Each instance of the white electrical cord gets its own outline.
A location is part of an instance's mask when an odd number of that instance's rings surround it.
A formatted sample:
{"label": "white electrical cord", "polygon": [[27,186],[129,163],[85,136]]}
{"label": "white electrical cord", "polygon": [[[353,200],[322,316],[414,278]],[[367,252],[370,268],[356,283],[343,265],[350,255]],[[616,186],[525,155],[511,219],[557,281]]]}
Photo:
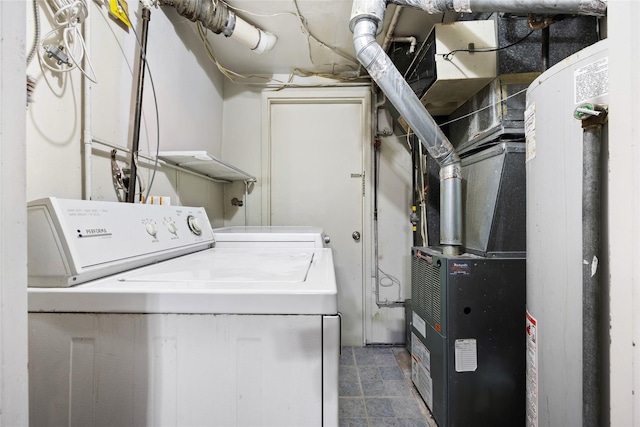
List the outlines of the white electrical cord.
{"label": "white electrical cord", "polygon": [[[80,70],[85,77],[94,83],[97,83],[95,71],[91,62],[87,57],[88,71],[80,65],[86,53],[86,47],[80,27],[90,14],[86,0],[47,0],[53,14],[54,28],[43,37],[38,53],[39,60],[43,67],[53,72],[68,72],[76,68]],[[46,44],[47,40],[51,43]]]}
{"label": "white electrical cord", "polygon": [[[382,275],[379,279],[379,286],[387,288],[393,287],[394,285],[398,285],[398,300],[395,302],[402,302],[402,285],[399,279],[398,279],[392,275],[387,273],[378,267],[378,271]],[[389,301],[384,301],[387,302]]]}

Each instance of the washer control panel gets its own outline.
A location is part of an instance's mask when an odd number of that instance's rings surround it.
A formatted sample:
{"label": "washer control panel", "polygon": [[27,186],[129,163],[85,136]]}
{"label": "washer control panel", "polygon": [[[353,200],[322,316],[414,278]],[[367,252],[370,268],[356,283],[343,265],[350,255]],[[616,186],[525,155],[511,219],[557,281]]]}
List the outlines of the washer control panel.
{"label": "washer control panel", "polygon": [[[204,208],[76,200],[49,198],[28,203],[29,286],[67,286],[128,269],[212,247],[215,240]],[[68,276],[68,284],[46,284],[60,282],[60,276]]]}

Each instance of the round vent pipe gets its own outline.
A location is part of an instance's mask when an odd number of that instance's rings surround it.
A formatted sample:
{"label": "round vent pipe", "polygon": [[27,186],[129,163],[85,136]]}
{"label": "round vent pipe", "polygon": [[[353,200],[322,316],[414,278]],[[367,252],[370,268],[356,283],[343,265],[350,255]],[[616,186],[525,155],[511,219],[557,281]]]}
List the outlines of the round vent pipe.
{"label": "round vent pipe", "polygon": [[277,38],[274,34],[260,29],[245,21],[239,17],[222,2],[215,0],[160,0],[160,4],[174,7],[178,13],[194,22],[198,21],[206,28],[217,34],[221,33],[228,37],[235,39],[257,53],[262,53],[271,50],[275,45]]}

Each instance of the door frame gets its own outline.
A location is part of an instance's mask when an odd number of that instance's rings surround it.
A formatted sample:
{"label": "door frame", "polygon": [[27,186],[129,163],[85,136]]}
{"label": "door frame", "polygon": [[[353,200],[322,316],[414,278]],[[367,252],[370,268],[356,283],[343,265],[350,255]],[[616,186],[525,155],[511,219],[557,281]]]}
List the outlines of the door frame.
{"label": "door frame", "polygon": [[262,93],[261,190],[261,225],[266,226],[271,225],[271,154],[272,147],[271,134],[271,105],[322,104],[356,104],[362,107],[363,114],[360,122],[362,138],[362,147],[361,158],[364,177],[364,195],[361,206],[362,218],[362,255],[362,311],[361,315],[363,344],[367,343],[368,323],[367,316],[371,315],[369,303],[372,291],[371,286],[373,273],[371,259],[373,252],[371,235],[372,225],[368,218],[372,218],[372,158],[373,126],[372,85],[365,86],[325,87],[287,89],[280,91],[266,91]]}

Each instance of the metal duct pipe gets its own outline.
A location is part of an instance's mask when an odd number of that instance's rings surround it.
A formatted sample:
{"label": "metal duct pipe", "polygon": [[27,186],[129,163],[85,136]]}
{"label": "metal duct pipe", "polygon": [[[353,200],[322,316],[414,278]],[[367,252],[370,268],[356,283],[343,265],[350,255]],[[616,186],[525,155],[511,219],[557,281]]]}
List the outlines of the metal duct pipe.
{"label": "metal duct pipe", "polygon": [[606,14],[607,2],[600,0],[390,0],[389,3],[418,8],[433,14],[448,12],[462,12],[466,13],[477,12],[533,13],[538,14],[572,14],[602,16]]}
{"label": "metal duct pipe", "polygon": [[[461,177],[460,160],[452,145],[422,104],[389,58],[374,38],[380,30],[385,6],[385,1],[374,2],[370,1],[363,2],[355,1],[352,15],[351,26],[354,36],[354,45],[357,59],[367,70],[373,79],[404,118],[431,155],[441,167],[440,177],[441,195],[441,240],[446,254],[458,254],[461,243],[462,231]],[[379,13],[372,18],[370,14],[358,15],[358,7],[367,2]]]}
{"label": "metal duct pipe", "polygon": [[382,46],[382,49],[386,52],[392,40],[391,40],[394,34],[396,26],[402,12],[403,8],[402,6],[397,6],[392,16],[392,18],[387,30]]}
{"label": "metal duct pipe", "polygon": [[542,29],[541,40],[541,48],[542,70],[544,73],[549,67],[549,63],[550,57],[549,53],[550,43],[550,28],[551,27],[547,26]]}
{"label": "metal duct pipe", "polygon": [[495,12],[553,14],[577,14],[603,16],[606,12],[606,2],[599,0],[354,0],[350,23],[350,28],[354,35],[354,46],[357,58],[419,138],[430,154],[440,164],[441,196],[441,240],[446,254],[456,254],[461,243],[462,218],[461,209],[461,181],[460,160],[453,147],[432,117],[424,107],[382,48],[377,43],[375,38],[382,30],[385,10],[388,3],[418,8],[430,13],[443,13],[448,11],[463,12]]}
{"label": "metal duct pipe", "polygon": [[217,34],[221,33],[228,37],[235,39],[257,53],[262,53],[271,50],[275,45],[277,38],[274,34],[262,30],[245,21],[228,8],[226,4],[216,0],[160,0],[160,4],[174,7],[178,13],[194,22],[199,21],[203,26]]}

